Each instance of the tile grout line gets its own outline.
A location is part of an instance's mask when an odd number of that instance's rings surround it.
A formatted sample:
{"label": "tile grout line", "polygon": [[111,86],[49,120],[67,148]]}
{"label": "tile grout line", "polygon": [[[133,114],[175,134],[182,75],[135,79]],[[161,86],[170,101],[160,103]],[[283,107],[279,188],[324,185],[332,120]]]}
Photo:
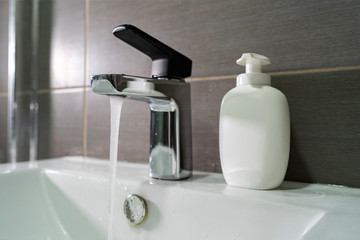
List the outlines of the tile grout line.
{"label": "tile grout line", "polygon": [[290,74],[309,73],[318,73],[336,71],[349,70],[353,70],[360,69],[360,65],[355,65],[353,66],[345,66],[339,67],[321,68],[314,69],[296,70],[283,71],[273,72],[269,72],[270,75],[283,75]]}
{"label": "tile grout line", "polygon": [[[303,70],[280,71],[278,72],[265,72],[268,74],[275,76],[291,74],[310,73],[317,73],[334,71],[345,70],[353,70],[360,69],[360,64],[355,66],[336,67],[330,68],[311,69]],[[86,79],[86,75],[84,81],[84,86],[70,87],[59,88],[45,89],[39,89],[37,94],[52,93],[72,93],[76,92],[89,91],[91,87],[90,85],[87,85]],[[186,82],[202,81],[209,80],[232,79],[235,79],[238,75],[225,75],[221,76],[198,77],[192,78],[186,78]],[[7,92],[0,92],[0,97],[4,97],[8,96]],[[24,94],[30,94],[30,91],[22,91],[17,93],[21,95]],[[87,56],[86,59],[86,64],[88,64],[87,61]],[[88,69],[84,70],[88,72]],[[89,66],[84,66],[87,68]]]}
{"label": "tile grout line", "polygon": [[[65,93],[74,93],[78,92],[87,91],[90,89],[90,86],[85,86],[79,87],[57,88],[49,89],[40,89],[36,92],[39,94],[43,94],[50,93],[54,94]],[[31,94],[31,91],[29,90],[25,91],[20,91],[15,94],[19,95],[24,95]],[[8,96],[7,92],[0,92],[0,97],[4,97]]]}
{"label": "tile grout line", "polygon": [[[264,72],[266,73],[273,76],[285,75],[292,74],[311,73],[318,73],[334,71],[349,70],[353,70],[360,69],[360,65],[356,65],[354,66],[337,67],[327,68],[312,69],[300,70],[278,71],[279,72]],[[201,77],[187,78],[186,80],[187,82],[200,81],[211,80],[230,79],[236,79],[237,75],[224,75],[222,76],[217,76]]]}
{"label": "tile grout line", "polygon": [[84,42],[84,67],[85,65],[84,72],[83,95],[83,147],[83,156],[86,157],[87,155],[87,117],[88,113],[87,96],[87,85],[86,87],[87,81],[87,76],[89,71],[88,58],[88,40],[89,20],[89,0],[85,0],[85,16],[84,33],[85,37]]}

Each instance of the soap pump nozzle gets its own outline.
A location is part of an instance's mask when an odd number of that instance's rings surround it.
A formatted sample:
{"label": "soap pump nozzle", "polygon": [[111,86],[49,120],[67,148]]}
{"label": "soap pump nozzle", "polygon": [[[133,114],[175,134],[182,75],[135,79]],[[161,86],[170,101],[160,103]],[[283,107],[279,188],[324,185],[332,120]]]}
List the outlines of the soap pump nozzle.
{"label": "soap pump nozzle", "polygon": [[247,67],[245,73],[238,75],[237,80],[237,85],[271,85],[271,79],[269,75],[264,73],[262,73],[262,66],[270,64],[270,62],[269,58],[265,57],[265,56],[253,53],[243,53],[243,55],[235,62],[239,65]]}

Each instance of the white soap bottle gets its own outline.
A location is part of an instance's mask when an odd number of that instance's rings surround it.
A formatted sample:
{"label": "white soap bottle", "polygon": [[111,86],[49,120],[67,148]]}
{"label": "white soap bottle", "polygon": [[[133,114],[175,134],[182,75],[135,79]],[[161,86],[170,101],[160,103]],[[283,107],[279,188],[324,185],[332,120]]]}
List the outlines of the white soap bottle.
{"label": "white soap bottle", "polygon": [[219,128],[219,147],[222,170],[227,184],[233,186],[254,189],[272,189],[278,187],[283,181],[287,168],[289,155],[290,141],[290,120],[288,104],[287,100],[284,94],[271,86],[271,79],[269,75],[262,73],[262,65],[270,64],[269,59],[264,56],[252,53],[244,53],[241,58],[237,60],[237,64],[246,66],[246,73],[238,75],[237,80],[236,87],[229,91],[224,97],[221,106]]}

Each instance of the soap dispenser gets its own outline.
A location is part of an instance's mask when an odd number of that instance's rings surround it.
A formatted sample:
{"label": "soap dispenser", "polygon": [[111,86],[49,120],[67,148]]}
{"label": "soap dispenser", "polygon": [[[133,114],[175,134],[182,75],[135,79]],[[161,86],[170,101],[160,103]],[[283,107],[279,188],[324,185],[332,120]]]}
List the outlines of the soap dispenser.
{"label": "soap dispenser", "polygon": [[262,73],[262,66],[270,63],[268,58],[259,54],[249,53],[244,53],[236,63],[246,67],[246,73],[240,74],[237,78],[236,87],[230,90],[224,97],[221,105],[219,125],[219,147],[221,163],[223,174],[227,184],[232,186],[253,189],[273,189],[278,187],[284,179],[288,163],[290,143],[290,120],[288,103],[284,94],[271,86],[271,78],[268,74]]}

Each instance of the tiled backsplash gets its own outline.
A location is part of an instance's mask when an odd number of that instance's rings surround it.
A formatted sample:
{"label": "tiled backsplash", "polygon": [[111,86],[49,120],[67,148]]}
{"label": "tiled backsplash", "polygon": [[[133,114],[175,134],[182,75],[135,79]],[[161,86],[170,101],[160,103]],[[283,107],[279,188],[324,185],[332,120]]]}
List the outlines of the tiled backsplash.
{"label": "tiled backsplash", "polygon": [[[174,48],[193,60],[193,74],[190,80],[192,95],[193,162],[196,170],[221,172],[218,149],[218,120],[222,96],[235,85],[235,76],[245,70],[234,63],[243,52],[255,52],[270,57],[272,64],[264,69],[272,74],[273,86],[284,92],[288,99],[291,113],[291,154],[286,179],[299,181],[329,183],[360,187],[360,130],[358,123],[360,116],[360,51],[359,47],[360,1],[259,1],[227,1],[205,0],[161,1],[157,0],[141,1],[51,0],[40,3],[42,36],[41,41],[42,70],[46,73],[39,82],[39,159],[70,155],[84,155],[108,159],[109,149],[110,114],[108,97],[93,94],[89,89],[89,75],[103,73],[123,73],[145,76],[150,76],[151,63],[150,59],[114,37],[111,30],[116,26],[125,23],[133,24]],[[147,105],[138,102],[128,101],[123,108],[119,147],[119,159],[128,161],[147,162],[149,143],[149,111]],[[6,60],[0,59],[0,161],[6,161]],[[1,18],[5,18],[8,1],[0,1]],[[0,41],[0,53],[6,52],[6,46]],[[0,30],[6,31],[7,26],[0,21]],[[26,98],[26,94],[22,94],[19,99]],[[8,39],[3,33],[1,39]]]}
{"label": "tiled backsplash", "polygon": [[8,23],[8,1],[0,1],[0,55],[1,53],[0,62],[0,162],[5,162],[7,157],[6,152],[7,152],[6,148],[7,140],[7,94],[6,96],[7,88],[7,72],[8,66],[7,62],[8,60],[7,56],[8,48],[8,29],[7,31],[8,26],[7,21]]}

